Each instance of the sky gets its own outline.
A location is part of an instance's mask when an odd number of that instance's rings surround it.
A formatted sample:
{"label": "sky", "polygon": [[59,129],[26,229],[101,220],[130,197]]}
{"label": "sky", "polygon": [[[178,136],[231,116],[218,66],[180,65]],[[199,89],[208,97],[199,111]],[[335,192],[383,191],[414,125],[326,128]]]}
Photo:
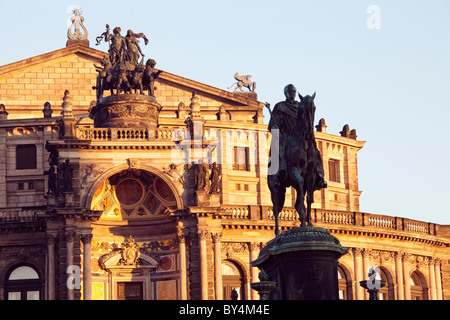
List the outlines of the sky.
{"label": "sky", "polygon": [[[1,51],[0,66],[65,47],[71,10],[75,6],[82,8],[91,47],[107,51],[107,43],[95,46],[95,37],[104,32],[106,24],[144,33],[150,44],[141,46],[146,57],[157,60],[157,68],[225,90],[234,83],[233,74],[252,75],[259,101],[274,104],[285,99],[283,89],[289,83],[294,84],[302,95],[316,93],[316,123],[321,118],[326,119],[327,133],[338,135],[345,123],[357,131],[357,139],[367,143],[358,153],[359,188],[362,192],[359,211],[450,225],[450,208],[448,204],[450,173],[449,163],[450,111],[447,95],[450,87],[450,2],[446,0],[417,1],[413,0],[323,0],[309,1],[269,0],[223,1],[203,0],[89,1],[8,1],[0,0]],[[270,115],[264,110],[267,124]]]}

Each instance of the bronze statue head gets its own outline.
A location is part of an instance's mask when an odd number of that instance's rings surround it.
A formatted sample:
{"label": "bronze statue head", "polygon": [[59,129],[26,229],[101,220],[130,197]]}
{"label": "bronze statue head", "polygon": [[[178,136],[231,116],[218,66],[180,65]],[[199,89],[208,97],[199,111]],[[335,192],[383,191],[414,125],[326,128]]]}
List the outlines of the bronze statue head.
{"label": "bronze statue head", "polygon": [[291,101],[294,100],[297,92],[297,90],[295,86],[291,84],[288,84],[284,89],[284,93],[286,97],[286,99]]}

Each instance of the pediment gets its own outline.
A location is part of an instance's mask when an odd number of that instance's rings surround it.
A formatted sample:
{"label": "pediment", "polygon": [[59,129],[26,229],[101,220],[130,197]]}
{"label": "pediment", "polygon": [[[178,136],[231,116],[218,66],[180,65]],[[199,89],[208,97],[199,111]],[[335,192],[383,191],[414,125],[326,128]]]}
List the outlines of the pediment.
{"label": "pediment", "polygon": [[[2,96],[2,101],[9,113],[9,119],[22,118],[43,118],[42,110],[45,103],[49,102],[52,106],[54,118],[60,115],[62,100],[65,90],[69,91],[72,97],[73,110],[74,114],[87,113],[91,106],[96,101],[96,92],[92,88],[96,83],[98,74],[93,64],[99,65],[99,61],[108,53],[99,50],[81,45],[74,45],[2,66],[0,66],[0,89],[5,89],[6,94]],[[158,65],[163,71],[155,82],[155,96],[158,103],[163,107],[161,115],[164,118],[176,118],[180,107],[185,107],[188,115],[192,96],[194,92],[199,98],[200,108],[208,120],[217,119],[217,115],[221,107],[224,112],[249,112],[253,115],[264,107],[263,103],[253,99],[243,93],[236,93],[224,90],[165,71],[168,66]]]}
{"label": "pediment", "polygon": [[123,243],[120,248],[117,248],[112,251],[111,252],[100,257],[99,262],[100,267],[105,270],[118,269],[142,268],[153,269],[158,267],[159,263],[158,257],[153,257],[145,253],[141,253],[139,247],[131,237],[130,237],[127,242]]}

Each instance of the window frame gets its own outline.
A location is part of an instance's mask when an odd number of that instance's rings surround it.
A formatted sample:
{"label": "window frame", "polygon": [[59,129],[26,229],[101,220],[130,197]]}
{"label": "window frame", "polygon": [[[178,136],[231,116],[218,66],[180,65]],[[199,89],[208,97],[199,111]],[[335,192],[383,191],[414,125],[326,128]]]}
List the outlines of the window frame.
{"label": "window frame", "polygon": [[[36,144],[18,144],[17,146],[16,144],[15,157],[15,169],[18,170],[33,170],[37,169],[37,148]],[[27,150],[30,152],[25,152],[25,151],[27,147],[31,149],[31,148],[34,150]],[[23,155],[18,153],[23,152]]]}

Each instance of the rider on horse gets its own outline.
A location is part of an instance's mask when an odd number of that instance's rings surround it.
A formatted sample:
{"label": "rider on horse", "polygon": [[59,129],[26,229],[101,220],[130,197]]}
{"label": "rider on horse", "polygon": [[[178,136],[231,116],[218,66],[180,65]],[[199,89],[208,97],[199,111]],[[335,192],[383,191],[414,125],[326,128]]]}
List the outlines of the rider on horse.
{"label": "rider on horse", "polygon": [[[277,182],[281,184],[286,178],[287,168],[285,155],[286,141],[291,134],[296,122],[300,104],[295,98],[297,90],[293,84],[289,84],[284,89],[286,100],[276,104],[272,112],[268,127],[268,130],[277,129],[279,130],[279,169],[273,178]],[[319,164],[317,167],[317,189],[325,188],[327,184],[324,180],[324,171],[321,157],[317,149],[318,162]]]}

